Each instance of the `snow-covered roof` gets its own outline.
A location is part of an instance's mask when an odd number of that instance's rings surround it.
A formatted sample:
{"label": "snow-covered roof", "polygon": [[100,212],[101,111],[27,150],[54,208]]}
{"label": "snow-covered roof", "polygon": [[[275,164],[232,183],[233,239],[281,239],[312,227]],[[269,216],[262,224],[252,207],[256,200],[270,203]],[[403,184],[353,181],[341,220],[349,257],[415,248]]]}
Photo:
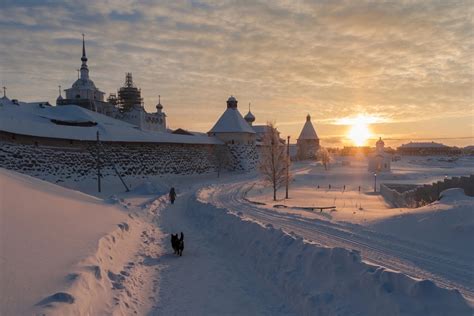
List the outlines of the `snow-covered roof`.
{"label": "snow-covered roof", "polygon": [[252,127],[257,134],[263,134],[267,132],[269,128],[269,126],[267,125],[253,125]]}
{"label": "snow-covered roof", "polygon": [[75,105],[55,106],[40,106],[40,103],[32,103],[18,102],[18,106],[9,100],[0,99],[0,131],[8,132],[23,135],[78,140],[96,140],[96,132],[99,131],[101,140],[106,141],[131,142],[183,143],[194,144],[223,144],[216,137],[180,135],[162,132],[141,130],[136,126]]}
{"label": "snow-covered roof", "polygon": [[404,148],[445,148],[450,146],[448,146],[440,143],[430,142],[409,142],[411,143],[403,144],[399,147]]}
{"label": "snow-covered roof", "polygon": [[313,126],[311,122],[311,118],[309,114],[308,113],[306,120],[306,121],[300,134],[298,138],[298,139],[305,140],[315,140],[319,139]]}
{"label": "snow-covered roof", "polygon": [[209,132],[212,133],[246,133],[255,134],[255,132],[252,128],[244,119],[240,113],[236,108],[227,108],[226,110],[219,119],[213,127]]}

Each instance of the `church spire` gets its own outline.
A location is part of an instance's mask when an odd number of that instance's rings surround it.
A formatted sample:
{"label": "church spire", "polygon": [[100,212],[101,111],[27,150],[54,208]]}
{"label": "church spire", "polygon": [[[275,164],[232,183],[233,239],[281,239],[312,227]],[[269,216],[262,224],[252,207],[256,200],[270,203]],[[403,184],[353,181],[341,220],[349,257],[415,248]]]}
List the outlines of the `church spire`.
{"label": "church spire", "polygon": [[85,47],[85,37],[84,33],[82,34],[83,40],[83,45],[82,54],[81,61],[86,62],[87,62],[86,52]]}
{"label": "church spire", "polygon": [[84,80],[88,80],[89,78],[89,72],[87,64],[87,60],[85,46],[85,35],[83,34],[82,33],[83,39],[82,55],[81,60],[82,62],[80,70],[80,79]]}

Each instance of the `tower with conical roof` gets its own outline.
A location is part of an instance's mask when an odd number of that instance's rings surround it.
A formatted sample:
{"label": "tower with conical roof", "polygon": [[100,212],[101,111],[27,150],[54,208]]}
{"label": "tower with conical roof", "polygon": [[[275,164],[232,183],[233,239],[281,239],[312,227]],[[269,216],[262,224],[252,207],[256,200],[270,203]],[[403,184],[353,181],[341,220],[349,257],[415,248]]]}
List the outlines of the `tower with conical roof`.
{"label": "tower with conical roof", "polygon": [[311,116],[308,114],[306,118],[306,121],[300,134],[297,140],[297,159],[300,160],[315,159],[317,155],[317,151],[319,150],[320,146],[319,139],[313,125],[311,121]]}
{"label": "tower with conical roof", "polygon": [[234,96],[230,96],[227,101],[227,108],[210,131],[208,133],[209,136],[214,136],[229,144],[255,144],[255,132],[252,128],[239,112],[237,107],[238,101]]}

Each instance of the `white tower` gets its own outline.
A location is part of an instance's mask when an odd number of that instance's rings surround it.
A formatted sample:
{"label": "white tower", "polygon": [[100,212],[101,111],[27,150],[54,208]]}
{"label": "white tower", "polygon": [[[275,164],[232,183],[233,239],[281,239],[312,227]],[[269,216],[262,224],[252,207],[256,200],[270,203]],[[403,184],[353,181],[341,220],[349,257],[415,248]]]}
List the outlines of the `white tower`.
{"label": "white tower", "polygon": [[297,140],[297,160],[315,159],[320,146],[318,137],[311,121],[311,116],[308,114],[306,118],[306,121],[300,134]]}
{"label": "white tower", "polygon": [[77,100],[76,104],[77,103],[85,103],[80,100],[99,101],[104,101],[104,92],[100,91],[95,85],[93,81],[89,77],[89,70],[87,64],[88,60],[86,54],[84,33],[83,36],[81,64],[80,72],[80,76],[74,83],[71,88],[65,90],[66,94],[66,98],[63,102],[67,100],[68,104],[75,104],[71,101]]}

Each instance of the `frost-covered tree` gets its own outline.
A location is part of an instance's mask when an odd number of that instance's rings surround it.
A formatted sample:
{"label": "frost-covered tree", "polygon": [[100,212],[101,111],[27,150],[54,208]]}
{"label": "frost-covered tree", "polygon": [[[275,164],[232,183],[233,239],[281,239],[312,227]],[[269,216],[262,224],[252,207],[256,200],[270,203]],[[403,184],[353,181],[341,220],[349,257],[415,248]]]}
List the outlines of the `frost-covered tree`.
{"label": "frost-covered tree", "polygon": [[326,171],[327,169],[328,171],[330,163],[331,159],[330,155],[327,149],[321,146],[317,153],[317,159],[321,161]]}
{"label": "frost-covered tree", "polygon": [[287,169],[289,165],[289,158],[286,153],[284,144],[280,140],[278,132],[273,123],[268,123],[267,131],[264,136],[262,142],[260,162],[259,169],[265,181],[271,184],[273,189],[273,200],[276,201],[276,194],[278,189],[285,185],[287,178]]}

